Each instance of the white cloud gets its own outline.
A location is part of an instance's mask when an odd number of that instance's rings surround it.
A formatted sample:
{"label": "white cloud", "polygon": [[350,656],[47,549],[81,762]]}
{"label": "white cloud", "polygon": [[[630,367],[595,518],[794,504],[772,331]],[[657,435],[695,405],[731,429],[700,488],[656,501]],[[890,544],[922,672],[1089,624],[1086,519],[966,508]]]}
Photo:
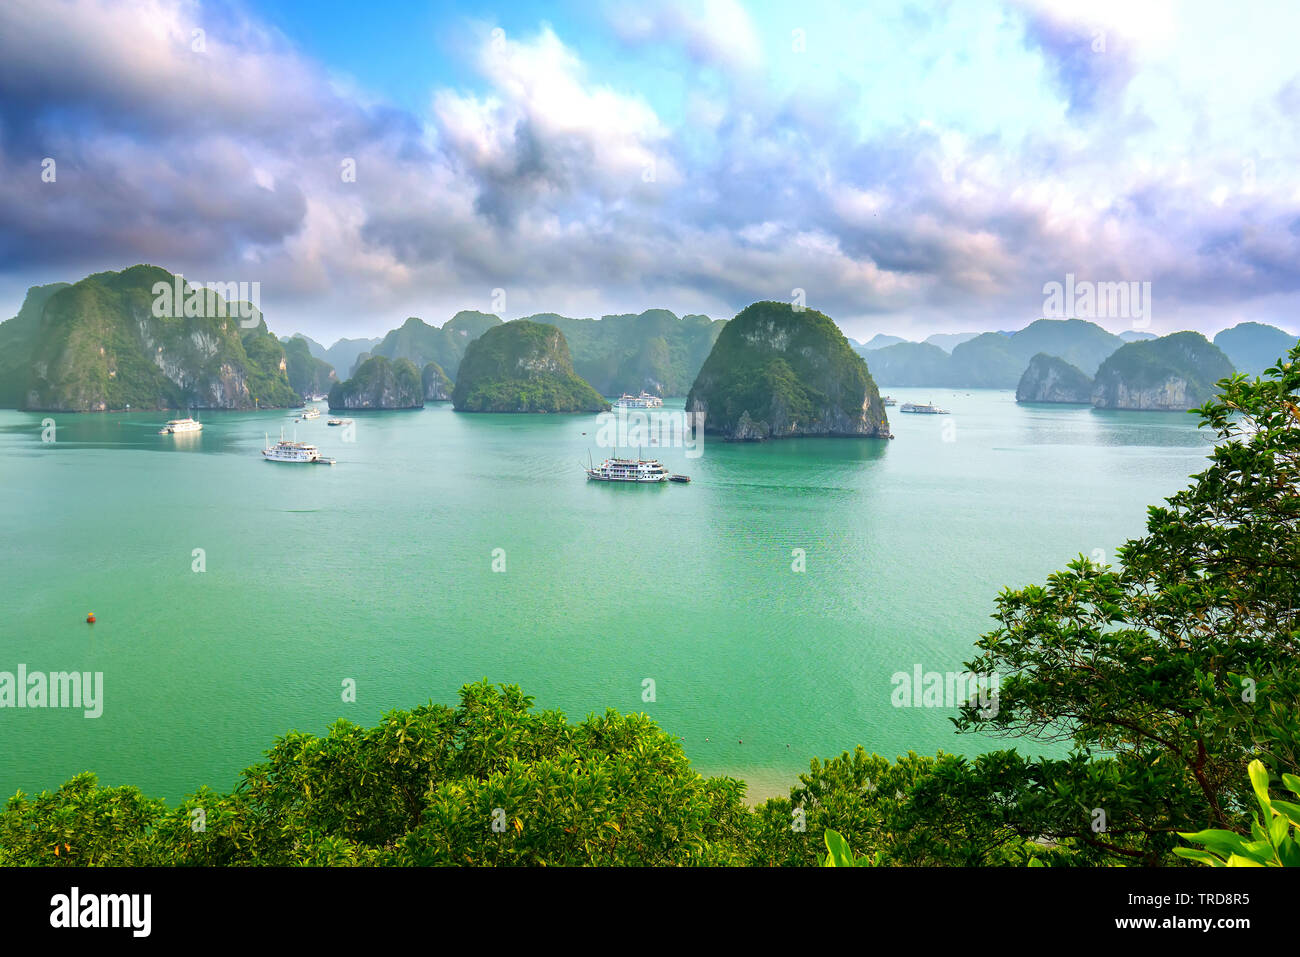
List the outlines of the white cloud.
{"label": "white cloud", "polygon": [[747,72],[762,65],[762,48],[756,27],[745,8],[736,0],[705,0],[693,3],[682,0],[668,0],[630,6],[624,3],[611,7],[608,19],[613,30],[628,43],[637,45],[678,43],[696,63]]}

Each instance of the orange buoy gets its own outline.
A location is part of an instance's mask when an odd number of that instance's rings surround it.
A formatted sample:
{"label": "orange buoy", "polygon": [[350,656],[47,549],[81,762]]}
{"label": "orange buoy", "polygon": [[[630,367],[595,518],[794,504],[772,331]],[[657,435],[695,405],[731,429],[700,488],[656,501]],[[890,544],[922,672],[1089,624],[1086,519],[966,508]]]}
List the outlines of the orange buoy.
{"label": "orange buoy", "polygon": [[91,624],[95,623],[95,616],[92,612],[87,614],[86,622]]}

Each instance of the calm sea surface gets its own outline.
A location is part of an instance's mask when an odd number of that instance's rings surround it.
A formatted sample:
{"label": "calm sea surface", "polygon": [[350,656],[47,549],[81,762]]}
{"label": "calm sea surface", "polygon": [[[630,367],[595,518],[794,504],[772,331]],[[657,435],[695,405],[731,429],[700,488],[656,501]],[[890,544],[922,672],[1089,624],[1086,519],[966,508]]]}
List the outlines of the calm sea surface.
{"label": "calm sea surface", "polygon": [[[575,720],[607,708],[647,712],[683,743],[698,770],[742,776],[758,798],[786,790],[814,756],[833,756],[858,744],[883,754],[984,751],[1001,743],[953,733],[947,708],[894,708],[894,672],[961,670],[1003,587],[1039,581],[1079,553],[1104,555],[1144,529],[1145,508],[1180,488],[1202,467],[1211,442],[1190,414],[1098,412],[1085,407],[1017,406],[1011,392],[885,389],[901,401],[936,401],[952,416],[890,415],[896,440],[805,439],[746,446],[705,440],[700,457],[655,445],[644,451],[694,479],[690,485],[618,487],[585,482],[580,466],[611,451],[598,447],[596,416],[459,415],[443,404],[420,411],[355,414],[354,442],[322,418],[295,426],[284,412],[204,414],[200,436],[159,436],[159,414],[55,415],[56,443],[42,443],[41,415],[0,410],[0,670],[103,672],[104,714],[88,721],[80,711],[0,709],[0,794],[53,788],[82,769],[175,801],[205,783],[226,790],[277,736],[292,728],[321,734],[339,716],[367,726],[388,709],[455,701],[460,685],[481,678],[512,683]],[[258,452],[282,427],[339,460],[333,468],[268,464]],[[356,681],[356,703],[341,701],[346,679]],[[642,700],[645,678],[654,680],[654,702]],[[192,570],[201,548],[207,571]]]}

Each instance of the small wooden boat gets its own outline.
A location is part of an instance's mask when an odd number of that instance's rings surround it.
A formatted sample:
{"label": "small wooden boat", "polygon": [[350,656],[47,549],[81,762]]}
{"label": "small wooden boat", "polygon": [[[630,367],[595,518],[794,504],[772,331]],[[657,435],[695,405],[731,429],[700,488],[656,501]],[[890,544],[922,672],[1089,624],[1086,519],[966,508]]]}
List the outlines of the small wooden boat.
{"label": "small wooden boat", "polygon": [[691,480],[689,476],[681,474],[673,474],[669,476],[669,481],[682,484],[688,484]]}

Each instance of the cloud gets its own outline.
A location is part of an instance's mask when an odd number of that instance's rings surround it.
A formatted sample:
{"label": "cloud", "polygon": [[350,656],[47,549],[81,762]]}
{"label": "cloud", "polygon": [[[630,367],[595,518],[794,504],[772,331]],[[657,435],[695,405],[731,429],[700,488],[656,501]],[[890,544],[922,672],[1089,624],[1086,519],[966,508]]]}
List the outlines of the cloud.
{"label": "cloud", "polygon": [[449,161],[478,184],[477,210],[497,224],[511,224],[523,208],[555,207],[581,200],[580,193],[594,193],[597,200],[608,201],[634,190],[643,182],[674,183],[677,174],[670,158],[660,150],[668,134],[652,109],[642,100],[587,81],[578,58],[547,27],[531,42],[506,41],[503,37],[489,37],[483,44],[477,65],[493,92],[484,97],[445,90],[437,92],[432,105],[440,142]]}
{"label": "cloud", "polygon": [[[1016,326],[1037,316],[1043,283],[1064,277],[1152,281],[1160,317],[1187,324],[1258,300],[1268,319],[1299,301],[1300,202],[1287,159],[1299,144],[1289,116],[1300,86],[1291,67],[1243,49],[1236,55],[1258,61],[1254,96],[1238,91],[1229,111],[1179,92],[1196,70],[1162,4],[1154,14],[1027,0],[963,14],[991,24],[963,51],[933,53],[918,63],[879,40],[897,26],[907,38],[941,26],[906,15],[874,22],[873,60],[834,53],[834,29],[808,8],[810,59],[781,62],[795,80],[766,67],[758,22],[735,3],[658,3],[613,15],[614,58],[547,25],[506,37],[483,30],[460,81],[430,90],[427,111],[405,112],[315,62],[253,17],[185,0],[12,0],[0,11],[0,282],[46,281],[149,260],[200,278],[262,280],[266,313],[277,330],[329,335],[379,333],[411,313],[439,322],[460,307],[489,308],[494,288],[507,290],[508,316],[548,310],[588,315],[662,307],[727,316],[755,299],[791,297],[795,288],[851,330]],[[1011,53],[1005,44],[1019,44],[1018,78],[1042,85],[1023,99],[1038,112],[1012,131],[987,104],[1004,86],[976,82]],[[644,85],[637,58],[678,67],[684,80],[681,102]],[[1092,28],[1107,32],[1106,54],[1091,52]],[[42,158],[57,160],[57,182],[42,181]],[[931,75],[958,78],[935,93],[925,88]]]}
{"label": "cloud", "polygon": [[699,3],[688,3],[683,0],[634,5],[620,4],[609,8],[608,20],[615,33],[627,44],[637,47],[665,44],[679,45],[697,65],[716,67],[731,71],[753,71],[762,64],[762,49],[757,30],[749,14],[737,0],[705,0]]}

